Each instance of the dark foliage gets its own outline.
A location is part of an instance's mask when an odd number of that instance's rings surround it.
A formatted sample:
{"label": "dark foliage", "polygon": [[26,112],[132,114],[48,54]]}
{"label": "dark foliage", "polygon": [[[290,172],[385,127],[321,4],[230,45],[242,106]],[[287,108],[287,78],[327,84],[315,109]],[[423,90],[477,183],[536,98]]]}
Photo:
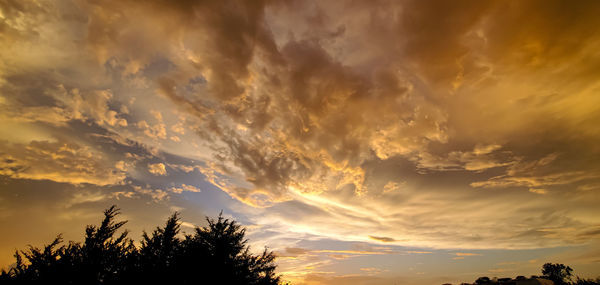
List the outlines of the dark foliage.
{"label": "dark foliage", "polygon": [[553,281],[557,285],[570,284],[568,283],[571,279],[573,269],[563,264],[559,264],[545,263],[542,268],[542,273],[544,277]]}
{"label": "dark foliage", "polygon": [[136,247],[126,231],[116,236],[117,231],[127,222],[114,222],[120,211],[113,206],[104,212],[104,218],[99,226],[87,226],[84,243],[71,242],[61,246],[62,240],[60,234],[54,241],[40,249],[30,246],[28,250],[15,252],[16,260],[14,266],[0,275],[0,283],[5,284],[176,284],[245,284],[259,285],[280,284],[280,278],[275,273],[275,255],[266,249],[259,255],[251,254],[245,238],[245,229],[235,222],[224,218],[220,215],[216,220],[207,218],[208,226],[195,229],[194,233],[180,237],[180,219],[176,212],[167,221],[164,227],[158,227],[149,235],[144,231],[140,247]]}
{"label": "dark foliage", "polygon": [[563,285],[567,284],[576,285],[600,285],[600,277],[595,280],[591,279],[582,279],[578,276],[576,281],[571,282],[573,269],[569,266],[562,264],[545,263],[542,268],[542,277],[553,281],[557,285]]}

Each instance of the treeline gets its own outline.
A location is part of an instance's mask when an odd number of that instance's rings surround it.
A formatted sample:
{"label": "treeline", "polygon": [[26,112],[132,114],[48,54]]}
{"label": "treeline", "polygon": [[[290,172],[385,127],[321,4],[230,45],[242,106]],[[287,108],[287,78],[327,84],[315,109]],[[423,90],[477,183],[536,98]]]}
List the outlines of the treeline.
{"label": "treeline", "polygon": [[280,278],[275,272],[274,254],[266,249],[259,255],[251,254],[245,236],[245,229],[235,222],[224,218],[220,214],[217,219],[207,218],[208,227],[196,227],[193,234],[180,235],[180,219],[177,213],[171,216],[163,227],[158,227],[150,234],[144,233],[139,247],[129,238],[127,230],[117,236],[117,232],[127,221],[114,221],[120,211],[114,206],[104,211],[104,218],[99,226],[90,225],[86,227],[84,241],[64,244],[60,235],[53,241],[42,248],[32,247],[15,253],[15,263],[8,271],[3,270],[0,276],[0,284],[187,284],[252,284],[261,285],[280,284]]}
{"label": "treeline", "polygon": [[578,275],[574,281],[572,271],[573,273],[573,269],[569,266],[562,264],[545,263],[542,267],[542,277],[553,281],[555,285],[600,285],[600,278],[595,280],[589,279],[582,279]]}
{"label": "treeline", "polygon": [[[551,280],[554,285],[600,285],[600,278],[595,279],[597,280],[580,278],[578,275],[574,279],[573,269],[569,266],[563,264],[545,263],[542,267],[542,276],[531,276],[531,279],[544,279]],[[486,276],[484,277],[480,277],[475,281],[474,285],[513,284],[532,284],[525,276],[518,276],[515,279],[507,278],[496,279],[498,278],[491,279]],[[468,283],[461,283],[461,285],[471,285]]]}

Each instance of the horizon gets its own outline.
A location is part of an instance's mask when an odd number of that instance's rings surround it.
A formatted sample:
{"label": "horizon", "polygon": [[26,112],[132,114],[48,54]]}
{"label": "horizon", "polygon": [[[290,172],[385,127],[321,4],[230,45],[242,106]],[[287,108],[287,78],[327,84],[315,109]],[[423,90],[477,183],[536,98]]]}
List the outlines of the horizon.
{"label": "horizon", "polygon": [[596,1],[326,1],[167,1],[7,0],[0,4],[0,188],[0,269],[12,264],[14,250],[45,244],[61,232],[65,240],[79,241],[85,225],[98,223],[99,213],[108,206],[118,204],[133,240],[161,225],[172,212],[181,212],[183,232],[205,224],[204,216],[214,217],[220,212],[244,226],[252,249],[267,247],[278,255],[276,272],[295,285],[362,284],[434,284],[472,282],[479,276],[508,277],[539,275],[544,262],[568,264],[582,278],[600,278],[600,53],[600,2]]}

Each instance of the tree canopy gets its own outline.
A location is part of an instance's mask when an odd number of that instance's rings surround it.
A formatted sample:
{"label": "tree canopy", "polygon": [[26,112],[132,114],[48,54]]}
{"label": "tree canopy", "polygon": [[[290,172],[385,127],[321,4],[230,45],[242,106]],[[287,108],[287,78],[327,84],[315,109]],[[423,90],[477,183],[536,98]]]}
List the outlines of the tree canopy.
{"label": "tree canopy", "polygon": [[86,227],[84,241],[64,244],[60,235],[47,245],[41,248],[31,246],[26,250],[16,251],[15,256],[15,264],[7,271],[3,270],[0,276],[0,283],[7,284],[141,284],[145,283],[186,284],[242,284],[261,285],[280,284],[280,278],[276,273],[275,255],[265,248],[260,255],[252,254],[245,238],[245,229],[236,222],[225,218],[220,214],[216,219],[206,218],[208,225],[204,227],[196,227],[194,233],[181,235],[179,214],[175,213],[169,217],[164,226],[155,228],[151,234],[144,232],[139,246],[135,246],[127,231],[117,232],[125,225],[126,221],[114,221],[120,212],[118,208],[113,206],[104,211],[104,217],[99,226],[90,225]]}
{"label": "tree canopy", "polygon": [[570,267],[563,264],[559,264],[545,263],[542,268],[542,274],[546,277],[551,280],[558,285],[567,284],[571,279],[573,269]]}

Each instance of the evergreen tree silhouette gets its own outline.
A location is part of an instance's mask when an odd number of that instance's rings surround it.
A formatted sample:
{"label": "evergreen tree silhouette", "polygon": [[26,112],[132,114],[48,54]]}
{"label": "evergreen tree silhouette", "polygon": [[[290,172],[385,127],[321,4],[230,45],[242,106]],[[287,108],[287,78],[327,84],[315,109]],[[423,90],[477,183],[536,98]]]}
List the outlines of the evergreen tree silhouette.
{"label": "evergreen tree silhouette", "polygon": [[99,227],[91,225],[87,226],[85,238],[83,245],[79,248],[81,260],[76,261],[75,265],[80,265],[79,269],[81,280],[88,284],[100,284],[113,283],[122,279],[118,278],[123,276],[129,268],[128,259],[136,250],[131,239],[127,238],[128,231],[124,231],[121,235],[115,238],[114,235],[127,221],[114,222],[114,218],[120,213],[116,206],[112,206],[104,212],[104,218]]}
{"label": "evergreen tree silhouette", "polygon": [[70,242],[66,245],[61,245],[62,237],[58,236],[49,244],[40,249],[29,245],[28,251],[17,251],[15,255],[16,263],[7,271],[3,270],[0,276],[0,284],[188,284],[200,284],[263,285],[280,284],[280,278],[276,273],[275,255],[265,248],[261,254],[257,255],[252,254],[245,238],[245,230],[237,222],[224,218],[221,213],[217,219],[206,218],[208,227],[196,227],[194,233],[181,236],[180,231],[181,224],[179,214],[175,213],[167,219],[164,227],[157,227],[151,234],[143,233],[139,249],[128,236],[127,230],[117,234],[127,221],[114,221],[121,212],[115,205],[104,211],[104,217],[99,226],[87,225],[83,243]]}
{"label": "evergreen tree silhouette", "polygon": [[181,240],[177,238],[180,229],[180,225],[178,213],[174,213],[167,221],[164,228],[157,227],[149,237],[145,231],[143,234],[137,262],[137,270],[139,274],[146,282],[159,281],[169,281],[164,279],[169,277],[169,280],[178,279],[177,264],[183,249],[181,246]]}

